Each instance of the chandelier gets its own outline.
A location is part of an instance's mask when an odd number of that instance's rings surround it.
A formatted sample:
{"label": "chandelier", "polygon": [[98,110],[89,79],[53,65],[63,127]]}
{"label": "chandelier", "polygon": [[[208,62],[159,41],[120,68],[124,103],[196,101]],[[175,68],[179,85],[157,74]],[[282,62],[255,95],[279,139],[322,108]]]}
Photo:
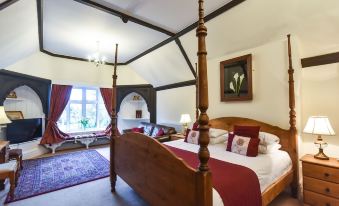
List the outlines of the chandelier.
{"label": "chandelier", "polygon": [[96,66],[97,68],[100,65],[104,65],[106,60],[106,57],[101,55],[100,52],[100,42],[98,41],[96,42],[97,46],[97,49],[95,53],[91,55],[88,56],[88,58],[89,62],[93,62]]}

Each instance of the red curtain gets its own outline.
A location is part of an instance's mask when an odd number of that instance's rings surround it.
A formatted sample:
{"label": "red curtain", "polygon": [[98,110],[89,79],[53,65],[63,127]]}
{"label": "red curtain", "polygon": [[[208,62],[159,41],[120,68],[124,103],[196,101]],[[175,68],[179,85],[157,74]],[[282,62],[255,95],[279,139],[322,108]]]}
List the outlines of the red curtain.
{"label": "red curtain", "polygon": [[[106,109],[110,117],[111,117],[112,113],[112,99],[111,101],[112,95],[112,89],[110,88],[100,88],[100,90],[105,106]],[[110,136],[111,134],[111,123],[109,123],[109,124],[106,129],[105,128],[104,134]]]}
{"label": "red curtain", "polygon": [[40,143],[41,144],[49,144],[58,143],[62,141],[66,138],[70,136],[69,135],[63,132],[58,128],[57,123],[68,102],[69,101],[72,89],[72,86],[64,85],[55,85],[55,83],[52,87],[51,98],[50,106],[50,110],[49,114],[48,121],[45,132]]}

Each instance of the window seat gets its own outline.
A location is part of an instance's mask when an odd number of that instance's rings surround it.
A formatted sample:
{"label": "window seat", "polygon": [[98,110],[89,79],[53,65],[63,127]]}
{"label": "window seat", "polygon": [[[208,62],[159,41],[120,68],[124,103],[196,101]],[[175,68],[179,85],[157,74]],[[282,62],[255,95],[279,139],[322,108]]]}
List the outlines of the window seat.
{"label": "window seat", "polygon": [[52,144],[45,144],[45,148],[46,147],[52,150],[53,155],[54,154],[57,148],[61,147],[64,143],[68,142],[72,142],[75,144],[80,143],[85,145],[87,150],[89,148],[90,144],[95,142],[100,139],[109,139],[110,137],[101,132],[82,132],[80,133],[74,133],[70,134],[70,136],[63,141],[58,143]]}

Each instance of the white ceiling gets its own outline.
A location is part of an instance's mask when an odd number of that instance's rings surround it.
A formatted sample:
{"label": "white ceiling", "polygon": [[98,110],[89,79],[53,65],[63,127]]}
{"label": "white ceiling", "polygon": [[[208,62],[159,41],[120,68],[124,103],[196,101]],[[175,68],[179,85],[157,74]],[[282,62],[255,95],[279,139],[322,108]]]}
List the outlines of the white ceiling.
{"label": "white ceiling", "polygon": [[[290,33],[298,39],[301,57],[306,57],[339,51],[339,0],[333,0],[320,1],[316,0],[246,0],[246,1],[217,17],[207,23],[208,32],[207,41],[208,58],[214,58],[255,47],[274,40],[286,38],[286,34]],[[169,37],[161,33],[135,24],[131,22],[124,24],[117,17],[71,0],[44,0],[44,49],[59,54],[85,58],[96,50],[95,40],[101,40],[101,50],[109,57],[113,56],[115,42],[119,42],[119,61],[123,62]],[[6,28],[4,32],[0,32],[0,67],[5,67],[39,50],[38,43],[36,0],[21,0],[0,11],[0,28]],[[197,0],[174,0],[170,1],[162,0],[94,0],[112,8],[122,11],[158,26],[166,28],[175,33],[195,21],[197,14]],[[151,84],[159,86],[193,79],[193,75],[175,43],[172,42],[129,64],[134,70]],[[179,38],[193,65],[196,61],[197,41],[194,30]],[[225,4],[229,0],[206,0],[205,5],[208,13]]]}
{"label": "white ceiling", "polygon": [[[176,33],[190,25],[196,21],[198,16],[198,4],[196,0],[92,0],[95,2],[102,4],[106,6],[123,12],[139,18],[145,21],[161,27]],[[232,0],[206,0],[205,3],[205,13],[208,14],[212,12],[226,4]]]}
{"label": "white ceiling", "polygon": [[37,17],[36,8],[36,0],[25,0],[17,2],[6,8],[0,12],[0,26],[1,30],[0,35],[0,68],[3,68],[39,50],[38,37]]}
{"label": "white ceiling", "polygon": [[159,43],[169,37],[168,36],[140,25],[130,22],[126,24],[119,18],[112,15],[74,1],[66,0],[44,0],[44,48],[49,51],[54,53],[83,58],[87,58],[91,53],[95,53],[96,49],[96,41],[100,41],[100,52],[107,57],[109,62],[114,62],[115,43],[119,43],[119,49],[118,62],[125,62],[146,50],[152,46]]}

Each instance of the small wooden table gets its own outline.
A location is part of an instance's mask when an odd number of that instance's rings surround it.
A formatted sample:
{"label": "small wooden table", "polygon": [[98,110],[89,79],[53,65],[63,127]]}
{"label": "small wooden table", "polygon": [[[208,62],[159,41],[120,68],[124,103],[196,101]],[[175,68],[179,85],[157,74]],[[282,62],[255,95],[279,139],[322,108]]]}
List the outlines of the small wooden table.
{"label": "small wooden table", "polygon": [[[0,140],[0,164],[3,163],[4,163],[8,162],[9,156],[9,152],[8,154],[9,148],[9,143],[11,142],[7,141]],[[0,180],[0,190],[3,190],[5,186],[4,184],[4,180]]]}
{"label": "small wooden table", "polygon": [[334,158],[330,158],[330,160],[322,160],[316,159],[311,155],[306,155],[301,158],[303,175],[304,202],[313,206],[324,206],[322,205],[331,206],[335,206],[339,205],[339,162]]}
{"label": "small wooden table", "polygon": [[184,139],[185,137],[185,135],[180,133],[175,133],[177,134],[171,134],[170,137],[170,141],[179,140],[180,139]]}

